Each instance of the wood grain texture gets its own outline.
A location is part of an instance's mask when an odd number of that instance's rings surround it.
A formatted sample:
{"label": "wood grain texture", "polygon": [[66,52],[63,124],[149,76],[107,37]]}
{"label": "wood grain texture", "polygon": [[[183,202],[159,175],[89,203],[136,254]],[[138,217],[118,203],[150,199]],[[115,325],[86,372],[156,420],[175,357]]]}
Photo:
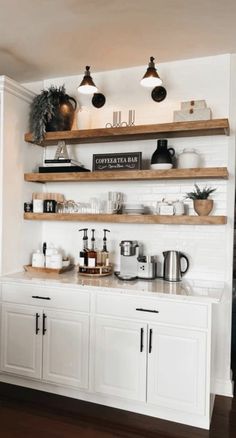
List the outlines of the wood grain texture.
{"label": "wood grain texture", "polygon": [[234,438],[236,427],[236,399],[217,396],[213,413],[210,431],[205,430],[125,411],[48,393],[0,383],[0,408],[1,437],[6,438],[43,438],[89,438],[116,438],[120,437],[127,438]]}
{"label": "wood grain texture", "polygon": [[[54,145],[63,140],[70,144],[80,144],[93,143],[112,142],[132,140],[138,140],[164,138],[184,137],[214,135],[229,135],[229,123],[227,118],[202,121],[195,121],[166,123],[149,125],[144,125],[113,128],[104,128],[84,130],[78,130],[55,132],[47,132],[43,142],[38,145],[42,146]],[[32,133],[28,133],[24,135],[26,142],[34,143]]]}
{"label": "wood grain texture", "polygon": [[181,169],[160,170],[116,171],[78,172],[54,173],[26,173],[24,176],[25,181],[38,182],[44,183],[45,182],[63,182],[72,181],[83,182],[106,181],[114,181],[118,180],[120,181],[135,180],[133,181],[142,180],[162,180],[189,179],[228,179],[228,171],[226,167],[215,167],[211,168],[203,168]]}
{"label": "wood grain texture", "polygon": [[24,219],[29,220],[64,221],[91,222],[121,223],[146,224],[165,224],[188,225],[222,225],[227,223],[227,219],[226,216],[190,216],[186,215],[180,216],[154,215],[138,215],[116,214],[95,214],[65,213],[24,213]]}
{"label": "wood grain texture", "polygon": [[74,264],[70,264],[70,265],[66,267],[62,267],[61,269],[53,269],[45,267],[44,268],[34,267],[31,265],[25,265],[23,266],[25,271],[27,272],[34,273],[45,273],[54,275],[55,273],[56,275],[60,274],[73,270],[75,266]]}

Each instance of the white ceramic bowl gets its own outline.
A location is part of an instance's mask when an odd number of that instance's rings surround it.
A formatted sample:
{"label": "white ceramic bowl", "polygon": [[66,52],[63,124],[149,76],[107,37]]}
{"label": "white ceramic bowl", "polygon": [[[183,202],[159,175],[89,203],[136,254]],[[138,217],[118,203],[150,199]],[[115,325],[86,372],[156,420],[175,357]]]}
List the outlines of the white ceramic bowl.
{"label": "white ceramic bowl", "polygon": [[157,164],[151,164],[151,169],[156,170],[167,170],[172,168],[173,166],[173,164],[169,163],[159,163]]}

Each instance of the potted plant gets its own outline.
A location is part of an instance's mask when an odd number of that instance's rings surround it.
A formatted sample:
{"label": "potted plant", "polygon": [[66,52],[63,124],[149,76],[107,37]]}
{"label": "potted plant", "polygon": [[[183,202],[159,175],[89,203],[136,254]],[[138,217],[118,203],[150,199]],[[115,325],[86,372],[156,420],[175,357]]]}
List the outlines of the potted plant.
{"label": "potted plant", "polygon": [[[33,141],[42,142],[47,131],[62,131],[71,130],[77,103],[74,98],[66,94],[65,85],[57,87],[51,86],[46,90],[42,90],[41,93],[34,98],[31,105],[30,118],[30,129],[33,135]],[[70,102],[72,101],[74,105]]]}
{"label": "potted plant", "polygon": [[186,198],[192,199],[195,212],[200,216],[204,216],[209,215],[213,208],[213,201],[212,199],[208,199],[211,194],[217,189],[205,186],[203,189],[200,189],[198,185],[194,183],[195,190],[186,194]]}

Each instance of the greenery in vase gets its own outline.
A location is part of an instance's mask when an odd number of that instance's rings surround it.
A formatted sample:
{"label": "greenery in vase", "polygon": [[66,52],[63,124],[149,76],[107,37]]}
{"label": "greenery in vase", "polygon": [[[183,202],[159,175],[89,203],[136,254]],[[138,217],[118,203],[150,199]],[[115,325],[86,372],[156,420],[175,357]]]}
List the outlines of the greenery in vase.
{"label": "greenery in vase", "polygon": [[204,188],[200,189],[198,185],[196,184],[194,184],[195,190],[191,192],[186,193],[186,198],[188,198],[194,200],[200,199],[203,200],[208,199],[211,194],[217,189],[205,186]]}
{"label": "greenery in vase", "polygon": [[52,118],[55,114],[55,111],[58,106],[60,101],[66,94],[65,86],[63,85],[58,87],[51,86],[46,90],[42,90],[41,93],[34,98],[31,105],[30,116],[30,129],[33,135],[33,139],[38,142],[42,142],[44,138],[46,130],[46,125]]}

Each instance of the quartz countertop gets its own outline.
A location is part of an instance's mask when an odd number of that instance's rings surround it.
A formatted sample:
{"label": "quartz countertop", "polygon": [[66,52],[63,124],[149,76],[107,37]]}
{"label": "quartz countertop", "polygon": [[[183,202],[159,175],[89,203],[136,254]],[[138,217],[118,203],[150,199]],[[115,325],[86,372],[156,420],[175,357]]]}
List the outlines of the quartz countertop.
{"label": "quartz countertop", "polygon": [[221,301],[226,288],[225,282],[220,282],[200,280],[186,280],[184,279],[180,282],[167,282],[162,279],[148,280],[143,280],[139,279],[130,281],[124,281],[120,280],[114,275],[105,277],[95,278],[80,276],[74,271],[58,275],[56,274],[50,274],[19,272],[0,277],[0,283],[17,283],[34,284],[45,287],[57,287],[64,288],[64,287],[83,290],[100,291],[112,293],[116,292],[130,295],[134,295],[154,297],[169,299],[194,301],[203,303],[210,302],[217,303]]}

